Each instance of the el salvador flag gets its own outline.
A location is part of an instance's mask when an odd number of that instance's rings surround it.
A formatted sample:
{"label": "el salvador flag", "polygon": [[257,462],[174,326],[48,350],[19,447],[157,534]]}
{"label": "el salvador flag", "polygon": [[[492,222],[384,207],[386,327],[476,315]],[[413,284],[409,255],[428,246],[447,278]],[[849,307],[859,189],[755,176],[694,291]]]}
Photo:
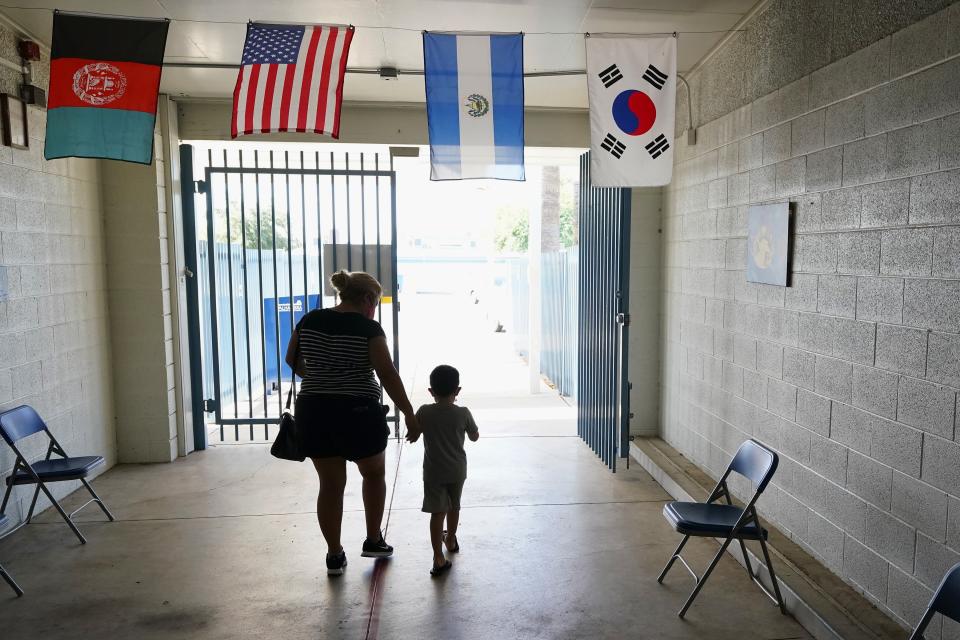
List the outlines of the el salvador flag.
{"label": "el salvador flag", "polygon": [[431,180],[444,180],[479,178],[491,178],[524,181],[524,133],[523,34],[453,34],[424,32],[423,39],[428,126],[431,149]]}

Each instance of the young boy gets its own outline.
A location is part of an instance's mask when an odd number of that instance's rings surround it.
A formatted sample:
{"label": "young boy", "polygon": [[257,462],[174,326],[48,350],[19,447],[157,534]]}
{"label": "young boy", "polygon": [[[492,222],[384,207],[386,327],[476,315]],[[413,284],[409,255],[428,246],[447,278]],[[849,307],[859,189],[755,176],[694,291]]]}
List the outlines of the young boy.
{"label": "young boy", "polygon": [[[454,403],[461,389],[459,385],[459,372],[452,366],[440,365],[430,373],[430,390],[435,402],[420,407],[417,413],[420,431],[408,433],[408,441],[415,442],[423,433],[425,449],[423,467],[424,497],[422,511],[431,514],[430,533],[434,556],[431,576],[443,575],[452,565],[443,554],[442,543],[452,554],[460,551],[457,536],[461,493],[467,473],[467,461],[464,446],[465,434],[473,441],[478,441],[479,431],[469,410]],[[442,530],[446,519],[447,530]]]}

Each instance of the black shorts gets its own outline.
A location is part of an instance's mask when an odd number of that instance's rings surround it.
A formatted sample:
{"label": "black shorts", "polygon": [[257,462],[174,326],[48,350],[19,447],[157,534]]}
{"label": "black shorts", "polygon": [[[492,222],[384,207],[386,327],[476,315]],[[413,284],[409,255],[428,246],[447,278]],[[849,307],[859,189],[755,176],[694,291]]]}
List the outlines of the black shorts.
{"label": "black shorts", "polygon": [[386,413],[379,401],[357,397],[324,395],[298,395],[295,407],[295,416],[301,451],[305,456],[312,458],[340,457],[354,461],[375,455],[385,450],[390,431],[386,422]]}

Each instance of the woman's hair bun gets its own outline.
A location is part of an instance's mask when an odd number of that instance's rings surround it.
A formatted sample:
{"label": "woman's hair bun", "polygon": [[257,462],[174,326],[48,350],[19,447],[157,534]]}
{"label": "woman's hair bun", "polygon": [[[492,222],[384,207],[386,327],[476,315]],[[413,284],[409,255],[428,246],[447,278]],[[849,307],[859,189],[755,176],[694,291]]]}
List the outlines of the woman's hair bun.
{"label": "woman's hair bun", "polygon": [[350,272],[343,270],[339,270],[330,277],[330,283],[336,290],[341,300],[354,303],[368,303],[377,304],[382,294],[382,288],[379,282],[371,275],[362,271]]}
{"label": "woman's hair bun", "polygon": [[342,293],[349,286],[350,278],[350,274],[346,271],[341,269],[332,275],[330,279],[331,284],[338,292]]}

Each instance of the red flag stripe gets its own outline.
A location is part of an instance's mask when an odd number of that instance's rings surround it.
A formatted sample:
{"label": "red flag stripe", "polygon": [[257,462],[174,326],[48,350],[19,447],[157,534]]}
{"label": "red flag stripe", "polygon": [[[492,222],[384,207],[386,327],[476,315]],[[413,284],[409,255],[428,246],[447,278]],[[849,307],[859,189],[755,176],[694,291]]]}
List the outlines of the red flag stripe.
{"label": "red flag stripe", "polygon": [[262,117],[259,125],[260,131],[269,131],[271,127],[271,116],[273,99],[278,69],[278,65],[274,64],[267,65],[267,74],[262,107]]}
{"label": "red flag stripe", "polygon": [[305,67],[303,73],[303,84],[301,88],[296,130],[302,132],[306,131],[306,127],[312,78],[316,61],[316,53],[324,27],[314,28],[309,43]]}
{"label": "red flag stripe", "polygon": [[327,97],[330,78],[330,73],[332,65],[332,58],[339,31],[337,27],[331,27],[322,65],[322,73],[320,83],[318,90],[319,94],[317,113],[315,125],[315,131],[319,133],[324,133],[323,128],[326,116],[326,110],[329,106],[327,103]]}
{"label": "red flag stripe", "polygon": [[247,90],[247,101],[245,115],[244,132],[249,134],[254,132],[255,128],[254,123],[254,115],[256,104],[256,95],[259,82],[260,69],[260,65],[252,65],[249,84]]}
{"label": "red flag stripe", "polygon": [[[243,78],[245,70],[242,66],[236,82],[233,97],[233,103],[231,125],[231,137],[234,138],[238,137],[239,133],[239,112],[240,98],[244,85]],[[246,101],[244,98],[244,106],[246,105]]]}
{"label": "red flag stripe", "polygon": [[287,131],[290,124],[290,115],[294,76],[296,69],[296,65],[290,64],[286,66],[286,70],[283,95],[281,99],[281,106],[279,131]]}
{"label": "red flag stripe", "polygon": [[340,113],[341,109],[343,88],[347,59],[346,51],[348,52],[352,39],[353,33],[353,29],[348,29],[345,34],[345,38],[342,50],[343,52],[340,59],[338,83],[336,89],[336,96],[334,104],[334,122],[331,134],[334,139],[339,139],[340,119]]}

